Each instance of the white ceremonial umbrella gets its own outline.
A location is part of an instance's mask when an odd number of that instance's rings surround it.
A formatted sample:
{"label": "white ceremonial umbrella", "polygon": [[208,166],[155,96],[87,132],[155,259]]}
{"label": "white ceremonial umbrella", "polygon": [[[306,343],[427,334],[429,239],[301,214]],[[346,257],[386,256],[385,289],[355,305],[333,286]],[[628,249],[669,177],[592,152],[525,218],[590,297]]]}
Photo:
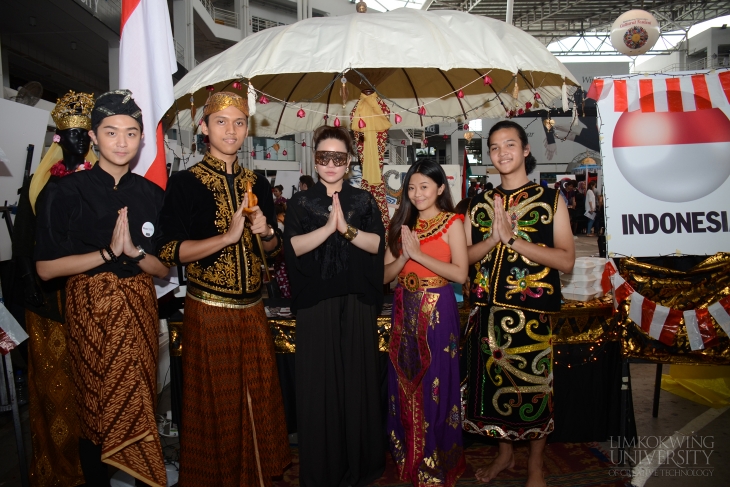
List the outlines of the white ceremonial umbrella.
{"label": "white ceremonial umbrella", "polygon": [[[538,40],[517,28],[498,20],[456,11],[427,11],[403,8],[380,14],[367,15],[355,13],[343,16],[311,18],[289,25],[271,28],[250,36],[191,70],[174,88],[176,102],[168,114],[168,120],[193,106],[199,110],[211,92],[240,90],[245,97],[249,80],[256,89],[257,107],[250,123],[249,135],[274,137],[313,130],[325,123],[332,124],[339,118],[343,126],[349,126],[350,114],[363,91],[373,90],[391,111],[388,117],[394,128],[414,128],[444,121],[461,121],[485,117],[497,118],[531,108],[557,98],[567,103],[566,85],[579,86],[574,77]],[[342,77],[347,80],[343,91]],[[367,115],[361,119],[367,124]]]}

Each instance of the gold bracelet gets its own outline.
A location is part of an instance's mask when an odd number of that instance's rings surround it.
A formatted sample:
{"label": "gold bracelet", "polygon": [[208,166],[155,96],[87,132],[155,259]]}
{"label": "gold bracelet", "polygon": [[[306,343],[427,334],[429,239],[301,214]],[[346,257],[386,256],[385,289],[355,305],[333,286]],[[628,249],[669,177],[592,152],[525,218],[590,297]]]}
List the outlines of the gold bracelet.
{"label": "gold bracelet", "polygon": [[341,234],[346,240],[351,241],[358,235],[359,231],[357,228],[350,225],[349,226],[348,224],[347,231]]}

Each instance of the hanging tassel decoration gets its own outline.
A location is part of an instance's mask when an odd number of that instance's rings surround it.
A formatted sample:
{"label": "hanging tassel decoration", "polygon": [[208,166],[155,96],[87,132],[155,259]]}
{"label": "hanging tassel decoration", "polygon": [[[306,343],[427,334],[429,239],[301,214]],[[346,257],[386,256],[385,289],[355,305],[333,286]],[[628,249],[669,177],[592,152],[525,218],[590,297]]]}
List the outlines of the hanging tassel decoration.
{"label": "hanging tassel decoration", "polygon": [[426,110],[424,105],[423,105],[418,108],[418,115],[422,116],[426,115]]}
{"label": "hanging tassel decoration", "polygon": [[340,80],[341,82],[340,93],[342,100],[342,107],[345,108],[349,94],[347,86],[346,87],[347,80],[343,75]]}
{"label": "hanging tassel decoration", "polygon": [[463,129],[464,131],[468,131],[469,130],[469,126],[466,122],[464,125],[463,123]]}
{"label": "hanging tassel decoration", "polygon": [[232,83],[232,87],[237,90],[241,90],[242,89],[242,85],[240,81],[235,81]]}
{"label": "hanging tassel decoration", "polygon": [[296,116],[299,118],[304,118],[306,114],[305,115],[305,111],[301,108],[300,108],[297,113]]}
{"label": "hanging tassel decoration", "polygon": [[399,114],[395,114],[395,123],[398,124],[402,122],[402,118]]}
{"label": "hanging tassel decoration", "polygon": [[194,98],[191,94],[190,99],[190,103],[191,109],[190,107],[193,129],[193,133],[197,132],[197,128],[195,122],[196,108],[194,102]]}
{"label": "hanging tassel decoration", "polygon": [[463,90],[459,90],[457,93],[457,97],[460,99],[463,99],[465,95],[464,94]]}
{"label": "hanging tassel decoration", "polygon": [[362,129],[366,127],[366,123],[365,122],[361,117],[358,122],[358,126],[361,130]]}
{"label": "hanging tassel decoration", "polygon": [[336,117],[334,121],[334,127],[340,127],[341,125],[341,123],[338,117]]}
{"label": "hanging tassel decoration", "polygon": [[564,112],[569,110],[568,95],[567,90],[567,86],[565,82],[563,82],[562,87],[562,107]]}
{"label": "hanging tassel decoration", "polygon": [[259,99],[259,103],[263,105],[268,104],[270,101],[267,96],[262,94],[262,95]]}
{"label": "hanging tassel decoration", "polygon": [[254,116],[256,112],[256,92],[251,82],[249,82],[247,92],[247,99],[249,111],[249,117]]}
{"label": "hanging tassel decoration", "polygon": [[491,85],[493,81],[491,77],[488,75],[484,75],[484,85]]}
{"label": "hanging tassel decoration", "polygon": [[512,96],[514,99],[518,99],[519,95],[519,88],[517,80],[516,76],[513,90],[512,95]]}

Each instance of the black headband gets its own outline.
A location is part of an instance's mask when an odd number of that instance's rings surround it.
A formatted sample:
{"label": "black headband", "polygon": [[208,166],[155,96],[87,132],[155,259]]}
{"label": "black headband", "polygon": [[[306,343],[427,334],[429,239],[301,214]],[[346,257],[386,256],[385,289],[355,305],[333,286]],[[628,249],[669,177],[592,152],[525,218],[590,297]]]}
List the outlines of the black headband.
{"label": "black headband", "polygon": [[98,97],[91,114],[92,130],[96,131],[104,118],[117,115],[128,115],[138,122],[141,133],[143,130],[143,123],[141,110],[132,97],[131,91],[124,89],[107,92]]}

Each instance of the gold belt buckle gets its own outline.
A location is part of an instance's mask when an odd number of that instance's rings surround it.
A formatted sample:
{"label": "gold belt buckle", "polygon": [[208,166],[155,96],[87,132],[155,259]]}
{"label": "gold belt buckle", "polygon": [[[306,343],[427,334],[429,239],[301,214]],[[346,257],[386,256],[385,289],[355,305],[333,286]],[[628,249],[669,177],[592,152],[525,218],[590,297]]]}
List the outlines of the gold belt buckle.
{"label": "gold belt buckle", "polygon": [[420,284],[420,279],[415,272],[411,272],[404,277],[403,283],[404,287],[411,292],[415,292],[419,290]]}

